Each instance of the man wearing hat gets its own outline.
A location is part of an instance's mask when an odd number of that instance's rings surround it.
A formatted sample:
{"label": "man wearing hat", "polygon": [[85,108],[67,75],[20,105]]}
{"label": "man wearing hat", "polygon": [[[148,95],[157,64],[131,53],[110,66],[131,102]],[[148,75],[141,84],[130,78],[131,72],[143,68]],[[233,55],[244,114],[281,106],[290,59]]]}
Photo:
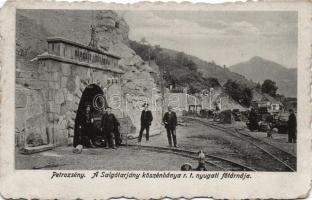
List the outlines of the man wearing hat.
{"label": "man wearing hat", "polygon": [[293,142],[296,143],[296,139],[297,125],[297,121],[296,116],[294,112],[294,110],[290,109],[289,112],[290,114],[287,122],[288,128],[288,142],[291,143]]}
{"label": "man wearing hat", "polygon": [[[105,139],[106,144],[106,148],[110,148],[115,149],[117,144],[114,143],[114,135],[116,138],[116,135],[114,134],[115,128],[119,126],[119,123],[114,114],[112,113],[111,108],[112,107],[107,107],[102,117],[101,124],[102,131],[104,136],[105,136],[106,140]],[[117,138],[117,142],[119,139],[120,138]]]}
{"label": "man wearing hat", "polygon": [[87,104],[86,107],[85,113],[83,117],[81,129],[82,129],[82,139],[81,143],[83,146],[88,147],[95,148],[95,146],[93,144],[95,135],[94,137],[93,123],[94,121],[91,111],[91,105]]}
{"label": "man wearing hat", "polygon": [[140,143],[142,139],[144,129],[145,131],[146,129],[146,141],[149,141],[149,128],[153,119],[152,113],[148,108],[149,105],[146,103],[143,104],[143,109],[141,113],[141,128],[139,134],[138,142]]}
{"label": "man wearing hat", "polygon": [[173,141],[174,147],[177,147],[176,131],[177,121],[177,117],[175,112],[173,111],[171,106],[168,106],[168,112],[165,113],[163,118],[163,122],[167,131],[167,135],[170,148],[172,145],[172,139]]}

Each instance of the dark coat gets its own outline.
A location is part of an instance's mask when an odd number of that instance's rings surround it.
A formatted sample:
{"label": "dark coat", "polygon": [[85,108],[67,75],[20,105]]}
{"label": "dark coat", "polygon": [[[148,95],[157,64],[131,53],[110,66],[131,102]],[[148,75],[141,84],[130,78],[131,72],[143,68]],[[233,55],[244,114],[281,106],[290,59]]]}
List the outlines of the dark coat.
{"label": "dark coat", "polygon": [[119,123],[115,116],[113,115],[115,114],[109,113],[111,114],[104,113],[106,114],[103,114],[101,121],[101,127],[103,132],[106,133],[108,133],[115,132],[117,128],[118,130]]}
{"label": "dark coat", "polygon": [[81,125],[84,127],[86,127],[87,125],[87,127],[91,126],[93,118],[92,114],[90,113],[85,113],[85,116],[84,114],[81,121]]}
{"label": "dark coat", "polygon": [[293,113],[289,115],[289,118],[287,124],[288,124],[288,128],[289,132],[294,133],[295,133],[297,128],[297,124],[296,115]]}
{"label": "dark coat", "polygon": [[92,135],[94,131],[93,128],[93,115],[90,113],[88,113],[84,112],[77,116],[75,120],[75,125],[73,146],[75,147],[78,145],[90,146],[90,140],[93,136]]}
{"label": "dark coat", "polygon": [[258,119],[256,111],[252,109],[249,114],[248,121],[249,119],[249,128],[250,130],[254,130],[258,129]]}
{"label": "dark coat", "polygon": [[166,128],[168,129],[172,129],[172,130],[176,128],[177,124],[177,118],[176,113],[172,111],[171,113],[171,117],[169,116],[169,112],[166,112],[164,115],[163,119],[163,123],[164,123]]}
{"label": "dark coat", "polygon": [[141,126],[150,126],[153,119],[152,112],[149,110],[143,110],[141,113]]}
{"label": "dark coat", "polygon": [[207,171],[207,170],[204,163],[199,163],[199,164],[195,170],[198,171]]}

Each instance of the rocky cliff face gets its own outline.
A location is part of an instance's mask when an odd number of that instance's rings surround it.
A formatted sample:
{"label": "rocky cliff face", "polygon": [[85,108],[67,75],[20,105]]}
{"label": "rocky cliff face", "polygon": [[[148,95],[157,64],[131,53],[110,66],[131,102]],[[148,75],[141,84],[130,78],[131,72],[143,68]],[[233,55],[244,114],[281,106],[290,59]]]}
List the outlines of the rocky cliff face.
{"label": "rocky cliff face", "polygon": [[104,45],[104,48],[108,48],[110,52],[118,55],[122,58],[119,62],[120,67],[126,72],[122,77],[123,81],[122,88],[126,103],[125,108],[128,115],[131,119],[137,129],[140,127],[140,112],[143,103],[147,101],[151,106],[155,119],[151,128],[154,129],[160,126],[161,118],[161,114],[160,110],[156,111],[156,109],[160,107],[160,102],[159,95],[157,95],[158,91],[154,78],[156,71],[151,68],[148,63],[143,61],[140,56],[136,55],[134,51],[128,47],[128,38],[129,28],[126,22],[113,11],[101,11],[96,14],[96,26],[98,31],[99,41],[99,45]]}
{"label": "rocky cliff face", "polygon": [[[160,106],[160,101],[156,84],[154,79],[155,75],[155,71],[145,62],[131,49],[127,46],[128,42],[128,36],[129,28],[126,22],[118,14],[113,11],[59,11],[48,10],[43,11],[39,10],[19,10],[17,14],[17,20],[16,59],[17,71],[36,70],[36,63],[30,61],[47,50],[47,46],[46,37],[63,37],[82,44],[88,44],[90,40],[90,25],[94,24],[96,28],[100,47],[106,49],[110,52],[120,56],[119,68],[126,72],[122,77],[122,83],[121,87],[123,92],[124,105],[126,109],[124,111],[125,115],[129,117],[134,127],[138,130],[140,122],[140,109],[143,103],[152,99],[154,103],[150,102],[152,110],[156,104]],[[156,129],[160,126],[161,116],[161,110],[153,111],[154,119],[151,129]],[[24,91],[25,85],[18,81],[17,86]]]}

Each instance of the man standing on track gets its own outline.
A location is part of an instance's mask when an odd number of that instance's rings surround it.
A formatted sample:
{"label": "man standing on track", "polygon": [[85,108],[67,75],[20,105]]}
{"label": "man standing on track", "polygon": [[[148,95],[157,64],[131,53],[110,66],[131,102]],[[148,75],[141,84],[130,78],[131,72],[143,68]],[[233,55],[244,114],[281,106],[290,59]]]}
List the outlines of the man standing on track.
{"label": "man standing on track", "polygon": [[291,108],[289,111],[290,113],[289,118],[287,123],[288,127],[288,142],[291,143],[293,142],[296,143],[296,139],[297,125],[296,115],[295,115],[293,110]]}
{"label": "man standing on track", "polygon": [[177,118],[176,113],[172,111],[172,107],[170,106],[168,106],[168,112],[165,113],[163,118],[163,122],[167,131],[167,135],[170,148],[171,146],[172,148],[172,139],[173,141],[174,147],[177,147],[176,129],[177,123]]}
{"label": "man standing on track", "polygon": [[148,108],[149,105],[146,103],[143,104],[143,109],[141,113],[141,128],[139,134],[138,142],[140,143],[142,139],[144,129],[145,131],[146,129],[146,141],[149,141],[149,128],[153,119],[152,113],[151,112]]}
{"label": "man standing on track", "polygon": [[247,127],[251,130],[249,131],[256,131],[258,128],[258,123],[257,114],[254,108],[251,108],[248,119],[249,121],[249,127]]}

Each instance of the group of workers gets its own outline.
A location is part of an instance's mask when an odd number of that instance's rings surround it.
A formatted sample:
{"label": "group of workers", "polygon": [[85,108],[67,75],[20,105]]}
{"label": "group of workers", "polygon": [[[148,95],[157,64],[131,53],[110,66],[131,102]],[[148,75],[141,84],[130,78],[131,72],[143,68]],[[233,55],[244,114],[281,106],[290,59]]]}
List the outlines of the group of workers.
{"label": "group of workers", "polygon": [[[296,116],[293,109],[290,109],[286,127],[287,132],[288,136],[288,142],[291,143],[296,143],[297,135],[297,121]],[[256,111],[252,108],[248,116],[249,126],[248,126],[251,131],[257,130],[259,125],[259,121],[258,116]],[[277,127],[274,126],[272,122],[273,121],[273,117],[270,118],[266,120],[270,123],[268,123],[268,134],[267,132],[268,137],[272,137],[273,132],[274,133],[277,133],[278,131]]]}
{"label": "group of workers", "polygon": [[[102,117],[101,116],[100,134],[103,138],[103,146],[106,148],[110,148],[114,149],[121,145],[122,139],[119,130],[120,125],[117,119],[112,112],[112,108],[108,107],[103,110]],[[91,105],[87,104],[85,108],[85,111],[79,124],[77,134],[75,138],[77,138],[74,142],[74,147],[80,146],[80,151],[82,147],[92,148],[96,147],[95,143],[97,139],[97,132],[94,127],[94,119],[91,113]],[[163,119],[163,123],[166,129],[167,133],[168,142],[170,147],[178,147],[177,144],[176,130],[177,122],[177,117],[176,112],[172,111],[172,107],[168,106],[168,112],[165,113]],[[153,118],[152,112],[149,110],[149,106],[148,102],[143,104],[143,109],[141,113],[141,127],[139,132],[138,143],[141,143],[144,130],[146,133],[146,141],[149,142],[149,131]]]}
{"label": "group of workers", "polygon": [[[119,128],[120,124],[115,116],[112,112],[112,108],[106,107],[101,115],[100,132],[103,137],[104,147],[114,149],[121,145],[122,140],[120,135]],[[74,148],[74,153],[81,153],[82,147],[87,147],[92,148],[96,147],[94,144],[96,140],[97,135],[94,129],[94,119],[91,112],[91,105],[87,105],[83,116],[78,129],[78,141],[74,142],[75,150]],[[168,106],[168,111],[164,115],[162,121],[166,129],[169,147],[178,147],[177,144],[176,128],[177,124],[177,114],[173,111],[171,106]],[[153,119],[152,113],[149,109],[149,104],[144,102],[140,118],[141,126],[139,133],[138,139],[138,143],[141,144],[142,139],[144,130],[146,133],[146,142],[149,142],[149,132]],[[293,110],[289,110],[289,115],[287,123],[288,135],[288,143],[296,142],[297,122],[296,116]],[[190,163],[186,163],[181,166],[181,171],[206,171],[205,160],[205,155],[201,149],[198,155],[198,166],[195,168],[192,167]],[[251,109],[249,116],[250,129],[255,131],[256,127],[255,123],[258,123],[257,114],[254,109]],[[272,126],[270,131],[274,130]]]}
{"label": "group of workers", "polygon": [[[104,137],[103,140],[105,148],[110,148],[114,149],[120,145],[121,143],[121,139],[119,129],[120,124],[119,123],[117,119],[113,113],[111,107],[107,107],[107,108],[103,110],[103,113],[101,118],[100,131],[102,136]],[[87,105],[85,111],[85,112],[80,122],[78,129],[78,133],[76,145],[74,141],[74,146],[79,146],[77,145],[83,146],[89,148],[94,148],[97,146],[95,145],[97,134],[96,136],[96,131],[94,127],[94,119],[91,113],[91,105]]]}
{"label": "group of workers", "polygon": [[[105,148],[110,148],[114,149],[121,145],[121,136],[119,130],[120,125],[117,119],[113,113],[111,108],[107,107],[103,112],[101,119],[100,131],[103,138]],[[79,145],[92,148],[96,146],[95,144],[96,138],[96,132],[94,129],[94,120],[91,113],[91,106],[87,104],[83,118],[79,126],[79,131],[78,141],[74,142],[74,146]],[[166,129],[168,141],[170,147],[178,147],[177,144],[176,128],[177,124],[177,114],[173,111],[171,106],[168,106],[168,111],[164,115],[162,121]],[[152,113],[149,109],[149,104],[144,102],[140,120],[141,122],[141,127],[139,132],[138,143],[141,144],[142,139],[144,130],[146,133],[146,141],[149,142],[149,132],[153,119]],[[289,110],[290,114],[287,122],[288,136],[288,143],[296,142],[296,137],[297,127],[296,116],[293,110]],[[251,109],[249,116],[250,129],[253,130],[258,122],[257,115],[255,110]],[[270,127],[270,131],[274,131],[274,127]]]}

